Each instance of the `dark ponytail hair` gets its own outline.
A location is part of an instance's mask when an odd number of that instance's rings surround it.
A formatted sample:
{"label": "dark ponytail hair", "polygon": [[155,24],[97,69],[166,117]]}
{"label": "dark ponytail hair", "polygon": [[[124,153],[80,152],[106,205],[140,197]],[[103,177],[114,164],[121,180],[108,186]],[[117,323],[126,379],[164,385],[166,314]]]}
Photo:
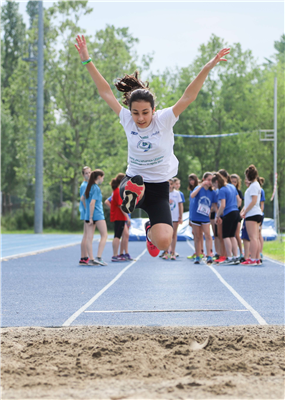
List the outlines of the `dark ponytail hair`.
{"label": "dark ponytail hair", "polygon": [[85,195],[86,199],[90,197],[89,196],[90,190],[92,186],[95,182],[99,176],[104,176],[104,172],[102,170],[98,169],[97,169],[93,171],[92,171],[90,175],[88,183],[85,191]]}
{"label": "dark ponytail hair", "polygon": [[224,177],[226,182],[229,183],[231,183],[230,175],[228,173],[225,169],[221,169],[217,172]]}
{"label": "dark ponytail hair", "polygon": [[128,105],[131,111],[131,105],[133,101],[145,101],[150,103],[152,110],[153,110],[155,106],[154,101],[155,101],[154,96],[150,91],[148,82],[142,82],[139,78],[139,72],[135,71],[133,75],[126,75],[122,78],[117,80],[115,84],[117,90],[124,93],[123,98],[123,104]]}
{"label": "dark ponytail hair", "polygon": [[[191,173],[188,177],[189,185],[188,184],[188,189],[192,191],[194,188],[198,186],[199,182],[197,175],[193,173],[192,175]],[[190,178],[192,181],[193,179],[195,183],[193,184],[195,185],[191,185],[190,182]]]}
{"label": "dark ponytail hair", "polygon": [[265,179],[262,177],[258,177],[257,179],[259,184],[260,184],[261,188],[264,184],[265,182]]}
{"label": "dark ponytail hair", "polygon": [[250,182],[251,182],[258,178],[258,172],[256,168],[252,163],[247,169],[246,168],[245,174]]}
{"label": "dark ponytail hair", "polygon": [[216,182],[217,180],[218,184],[218,188],[220,189],[220,188],[225,186],[226,184],[226,182],[224,176],[219,172],[213,174],[212,183]]}
{"label": "dark ponytail hair", "polygon": [[120,184],[122,180],[125,176],[126,175],[122,173],[118,173],[116,177],[111,180],[110,184],[113,190],[114,190],[119,187]]}

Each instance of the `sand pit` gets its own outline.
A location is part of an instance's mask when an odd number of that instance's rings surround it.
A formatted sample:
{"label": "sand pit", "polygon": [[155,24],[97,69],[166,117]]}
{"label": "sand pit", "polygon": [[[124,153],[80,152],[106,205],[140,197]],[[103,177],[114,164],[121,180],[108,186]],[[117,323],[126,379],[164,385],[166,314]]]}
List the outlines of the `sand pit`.
{"label": "sand pit", "polygon": [[62,328],[1,328],[2,368],[2,399],[155,399],[210,399],[214,398],[229,399],[283,399],[285,362],[284,357],[284,328],[280,326],[202,327],[108,327],[85,326]]}

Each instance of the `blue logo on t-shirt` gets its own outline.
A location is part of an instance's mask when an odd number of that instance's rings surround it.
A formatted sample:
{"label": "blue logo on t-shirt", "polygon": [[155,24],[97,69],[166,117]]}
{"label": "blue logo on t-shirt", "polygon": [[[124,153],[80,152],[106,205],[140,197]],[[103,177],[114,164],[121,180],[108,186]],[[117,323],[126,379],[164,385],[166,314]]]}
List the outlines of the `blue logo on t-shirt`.
{"label": "blue logo on t-shirt", "polygon": [[145,151],[143,152],[145,152],[151,149],[152,148],[152,144],[149,142],[142,140],[140,140],[137,145],[137,148],[139,148],[143,150]]}
{"label": "blue logo on t-shirt", "polygon": [[152,132],[151,136],[154,136],[160,133],[161,132],[157,131],[153,133]]}
{"label": "blue logo on t-shirt", "polygon": [[131,131],[131,135],[138,135],[138,132]]}

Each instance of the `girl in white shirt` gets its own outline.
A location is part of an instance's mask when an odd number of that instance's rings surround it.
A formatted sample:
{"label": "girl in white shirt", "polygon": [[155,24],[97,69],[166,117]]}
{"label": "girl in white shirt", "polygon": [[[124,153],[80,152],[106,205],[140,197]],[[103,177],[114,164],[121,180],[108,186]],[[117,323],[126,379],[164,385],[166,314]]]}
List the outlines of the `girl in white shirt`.
{"label": "girl in white shirt", "polygon": [[258,171],[254,165],[250,165],[245,172],[246,177],[250,183],[250,185],[245,193],[244,200],[244,206],[240,214],[242,218],[244,218],[246,222],[246,227],[247,231],[250,241],[250,252],[251,258],[246,260],[241,264],[248,265],[260,265],[260,242],[259,238],[262,220],[262,211],[260,207],[261,188],[258,182]]}
{"label": "girl in white shirt", "polygon": [[155,111],[154,97],[145,83],[140,80],[137,73],[123,77],[115,84],[118,90],[124,92],[123,102],[129,109],[124,108],[118,101],[107,82],[96,68],[89,56],[85,38],[78,35],[75,46],[83,63],[90,74],[98,90],[99,94],[116,114],[120,117],[120,121],[124,128],[128,142],[128,166],[125,180],[121,182],[120,191],[123,201],[122,206],[123,212],[130,213],[137,207],[144,209],[148,214],[150,221],[145,225],[148,251],[154,258],[158,255],[160,250],[167,250],[172,242],[173,230],[169,202],[169,179],[177,175],[178,161],[174,155],[173,150],[174,140],[173,127],[179,116],[196,98],[211,69],[221,61],[227,61],[224,57],[230,52],[230,48],[224,48],[211,60],[206,64],[198,75],[189,85],[182,96],[174,106],[163,110]]}

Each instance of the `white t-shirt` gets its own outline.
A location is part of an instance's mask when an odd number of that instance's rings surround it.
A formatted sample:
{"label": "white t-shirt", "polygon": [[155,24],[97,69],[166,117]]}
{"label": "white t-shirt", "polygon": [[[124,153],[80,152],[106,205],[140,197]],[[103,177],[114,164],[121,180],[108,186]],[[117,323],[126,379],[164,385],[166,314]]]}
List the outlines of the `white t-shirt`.
{"label": "white t-shirt", "polygon": [[247,190],[246,190],[244,198],[244,204],[245,210],[251,202],[252,200],[252,196],[257,196],[257,200],[256,203],[250,211],[246,213],[245,218],[256,215],[262,215],[262,212],[260,206],[261,188],[258,182],[256,181],[252,183],[251,183]]}
{"label": "white t-shirt", "polygon": [[182,198],[180,192],[176,190],[171,191],[173,192],[169,192],[170,209],[171,211],[172,217],[172,221],[174,222],[178,222],[179,216],[179,203],[183,203]]}
{"label": "white t-shirt", "polygon": [[155,112],[152,118],[152,121],[148,127],[143,129],[138,127],[133,120],[130,110],[122,107],[119,117],[126,134],[128,142],[128,165],[126,175],[132,177],[136,175],[141,175],[145,182],[154,183],[164,182],[177,175],[178,167],[178,161],[173,152],[174,140],[173,125],[179,120],[175,116],[171,107]]}

